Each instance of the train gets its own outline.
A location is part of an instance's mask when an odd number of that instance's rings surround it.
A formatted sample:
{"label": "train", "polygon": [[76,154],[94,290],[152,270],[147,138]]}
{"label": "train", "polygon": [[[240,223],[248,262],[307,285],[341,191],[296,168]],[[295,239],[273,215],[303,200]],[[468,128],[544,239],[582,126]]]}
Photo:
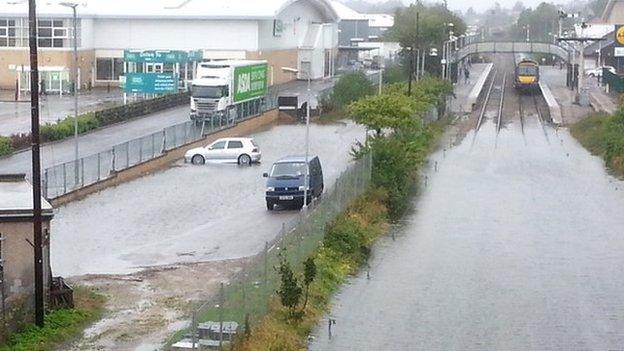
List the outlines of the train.
{"label": "train", "polygon": [[516,66],[514,76],[514,87],[518,90],[529,92],[533,91],[539,88],[539,65],[537,61],[525,58],[521,59]]}

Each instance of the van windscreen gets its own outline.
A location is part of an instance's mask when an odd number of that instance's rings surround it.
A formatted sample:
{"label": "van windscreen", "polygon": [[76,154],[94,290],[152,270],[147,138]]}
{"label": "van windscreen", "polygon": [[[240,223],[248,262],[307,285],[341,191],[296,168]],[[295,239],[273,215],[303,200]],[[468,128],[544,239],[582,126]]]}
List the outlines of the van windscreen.
{"label": "van windscreen", "polygon": [[270,176],[273,177],[298,177],[304,175],[306,171],[306,166],[305,162],[289,162],[285,163],[275,163],[272,168]]}

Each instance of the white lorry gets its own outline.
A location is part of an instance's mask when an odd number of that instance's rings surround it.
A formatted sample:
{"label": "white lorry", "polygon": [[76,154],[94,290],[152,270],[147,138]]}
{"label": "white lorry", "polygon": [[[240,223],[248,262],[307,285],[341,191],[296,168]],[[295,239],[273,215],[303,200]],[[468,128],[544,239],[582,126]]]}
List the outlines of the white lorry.
{"label": "white lorry", "polygon": [[192,82],[190,104],[190,119],[195,120],[203,120],[210,119],[216,116],[230,116],[230,112],[239,105],[251,101],[264,99],[266,95],[268,86],[267,81],[267,60],[221,60],[215,61],[203,62],[199,64],[196,77]]}

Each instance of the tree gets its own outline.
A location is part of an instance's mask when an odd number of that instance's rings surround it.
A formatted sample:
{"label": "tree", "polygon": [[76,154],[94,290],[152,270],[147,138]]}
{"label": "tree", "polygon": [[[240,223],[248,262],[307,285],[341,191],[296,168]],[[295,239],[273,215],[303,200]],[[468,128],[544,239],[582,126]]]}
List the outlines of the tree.
{"label": "tree", "polygon": [[414,59],[414,55],[417,49],[422,50],[428,50],[433,47],[437,48],[441,53],[443,42],[448,39],[448,24],[452,22],[454,34],[459,35],[465,33],[466,26],[462,19],[442,4],[426,5],[419,3],[415,5],[413,4],[406,8],[400,9],[395,13],[394,25],[384,35],[387,40],[399,42],[407,58],[408,72],[408,96],[411,92],[411,84],[413,73]]}
{"label": "tree", "polygon": [[309,289],[310,285],[316,277],[317,269],[313,257],[309,257],[304,263],[304,281],[303,281],[305,288],[305,294],[304,301],[302,309],[302,313],[304,311],[307,305],[308,300],[309,296]]}
{"label": "tree", "polygon": [[534,9],[526,9],[520,13],[517,21],[515,33],[515,39],[522,40],[526,39],[526,29],[528,25],[530,28],[530,39],[534,41],[552,42],[552,36],[548,33],[555,34],[558,30],[558,8],[552,4],[543,2]]}
{"label": "tree", "polygon": [[426,102],[419,103],[414,99],[407,96],[401,93],[387,93],[385,94],[366,97],[354,102],[348,106],[348,112],[355,122],[367,126],[370,130],[375,130],[378,135],[381,135],[383,129],[388,128],[396,130],[420,125],[420,120],[416,113],[425,109],[427,104]]}
{"label": "tree", "polygon": [[360,98],[371,94],[375,91],[372,82],[361,72],[357,72],[355,73],[349,73],[342,76],[335,85],[330,99],[333,106],[342,107]]}
{"label": "tree", "polygon": [[278,292],[282,305],[290,310],[291,317],[295,315],[294,311],[298,305],[302,294],[302,290],[297,279],[294,274],[290,265],[285,257],[281,257],[280,260],[279,271],[281,282],[280,288]]}

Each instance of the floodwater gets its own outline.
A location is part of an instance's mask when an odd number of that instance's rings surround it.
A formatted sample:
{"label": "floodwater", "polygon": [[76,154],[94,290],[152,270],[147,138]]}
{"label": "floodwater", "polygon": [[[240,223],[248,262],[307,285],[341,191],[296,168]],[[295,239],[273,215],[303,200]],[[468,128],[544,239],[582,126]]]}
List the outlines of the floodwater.
{"label": "floodwater", "polygon": [[624,183],[607,174],[600,159],[592,156],[575,141],[565,129],[556,130],[549,126],[542,126],[533,114],[525,119],[524,134],[516,115],[497,135],[493,121],[487,120],[477,134],[468,134],[459,146],[432,154],[427,184],[422,193],[414,202],[414,209],[395,230],[395,240],[389,237],[381,240],[370,263],[370,279],[363,273],[353,278],[335,298],[331,317],[336,320],[330,341],[326,318],[316,331],[310,350],[624,350]]}
{"label": "floodwater", "polygon": [[[263,153],[262,164],[249,167],[241,167],[234,164],[211,164],[196,166],[179,162],[171,168],[101,192],[59,208],[53,223],[51,245],[51,264],[55,275],[74,276],[89,274],[127,274],[147,267],[245,257],[259,253],[266,243],[276,237],[283,223],[291,220],[298,214],[299,210],[279,210],[268,212],[264,201],[265,181],[261,174],[268,171],[273,162],[286,155],[304,154],[305,126],[296,124],[276,126],[266,131],[252,135]],[[349,122],[329,125],[310,125],[310,152],[319,156],[323,167],[326,188],[330,187],[351,161],[350,150],[355,141],[365,139],[365,128]]]}

